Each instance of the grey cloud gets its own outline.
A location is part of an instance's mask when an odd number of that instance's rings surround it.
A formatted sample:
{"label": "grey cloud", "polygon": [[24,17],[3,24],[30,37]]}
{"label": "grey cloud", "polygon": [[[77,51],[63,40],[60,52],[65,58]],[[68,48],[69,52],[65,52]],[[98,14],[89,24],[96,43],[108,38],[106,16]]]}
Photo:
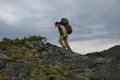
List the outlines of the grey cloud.
{"label": "grey cloud", "polygon": [[[108,39],[117,38],[115,39],[120,39],[119,34],[120,36],[120,31],[119,33],[120,27],[120,19],[119,15],[120,13],[119,8],[120,10],[119,0],[102,0],[98,1],[94,0],[70,0],[72,1],[66,0],[61,1],[59,0],[54,0],[50,1],[46,0],[34,0],[36,1],[28,0],[20,0],[18,1],[14,0],[8,1],[10,0],[6,0],[4,1],[0,1],[1,2],[0,4],[4,5],[4,4],[16,9],[18,11],[14,12],[14,13],[16,17],[19,16],[20,16],[19,20],[17,25],[9,25],[4,22],[0,19],[0,26],[4,26],[5,27],[0,27],[1,28],[0,33],[1,33],[0,36],[9,36],[18,37],[18,36],[22,37],[26,35],[30,35],[34,34],[46,36],[50,41],[55,40],[58,34],[55,28],[54,23],[55,21],[59,21],[61,17],[67,17],[69,20],[70,18],[70,23],[73,27],[73,34],[70,35],[72,41],[87,40],[104,38]],[[101,26],[102,27],[97,27],[97,26]],[[5,34],[8,33],[10,34]]]}

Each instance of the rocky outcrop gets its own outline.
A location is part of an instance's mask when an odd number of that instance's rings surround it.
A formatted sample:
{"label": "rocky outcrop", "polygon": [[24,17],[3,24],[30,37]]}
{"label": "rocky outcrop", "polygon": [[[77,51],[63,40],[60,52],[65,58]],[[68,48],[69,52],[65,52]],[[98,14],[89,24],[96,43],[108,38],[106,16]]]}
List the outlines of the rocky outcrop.
{"label": "rocky outcrop", "polygon": [[17,47],[19,46],[10,46],[0,52],[0,80],[119,80],[120,78],[120,46],[118,45],[111,48],[107,50],[101,52],[97,52],[91,53],[85,55],[81,55],[77,53],[70,51],[49,43],[47,43],[41,40],[34,40],[32,41],[26,41],[24,45],[24,46]]}

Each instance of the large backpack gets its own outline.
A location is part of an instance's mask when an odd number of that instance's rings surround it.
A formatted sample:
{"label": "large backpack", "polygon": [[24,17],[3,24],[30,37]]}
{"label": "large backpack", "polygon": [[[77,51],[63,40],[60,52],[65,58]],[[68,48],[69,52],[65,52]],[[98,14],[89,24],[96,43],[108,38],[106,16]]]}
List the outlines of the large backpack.
{"label": "large backpack", "polygon": [[68,34],[71,34],[73,30],[72,29],[71,25],[69,24],[65,26],[66,30]]}
{"label": "large backpack", "polygon": [[67,18],[63,18],[60,20],[60,24],[64,26],[68,25],[69,24],[69,20]]}

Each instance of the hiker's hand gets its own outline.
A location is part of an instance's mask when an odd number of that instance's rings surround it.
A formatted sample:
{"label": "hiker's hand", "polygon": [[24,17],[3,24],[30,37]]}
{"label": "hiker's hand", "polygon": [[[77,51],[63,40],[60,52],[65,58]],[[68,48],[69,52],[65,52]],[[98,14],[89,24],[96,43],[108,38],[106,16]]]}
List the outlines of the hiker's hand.
{"label": "hiker's hand", "polygon": [[67,37],[69,35],[67,34],[63,34],[64,37]]}
{"label": "hiker's hand", "polygon": [[65,39],[66,37],[67,39],[67,35],[63,35]]}

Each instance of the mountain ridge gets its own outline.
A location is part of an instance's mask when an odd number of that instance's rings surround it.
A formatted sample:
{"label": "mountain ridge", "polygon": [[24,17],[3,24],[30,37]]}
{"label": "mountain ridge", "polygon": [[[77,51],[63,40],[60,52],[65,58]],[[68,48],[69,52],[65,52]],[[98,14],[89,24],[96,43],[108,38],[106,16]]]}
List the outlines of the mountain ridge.
{"label": "mountain ridge", "polygon": [[[113,46],[113,47],[103,51],[99,52],[95,52],[84,55],[79,54],[75,52],[69,51],[67,50],[47,42],[46,41],[45,37],[37,36],[30,36],[29,38],[25,38],[21,40],[18,39],[14,40],[4,39],[3,42],[0,43],[2,47],[0,54],[0,80],[119,80],[120,76],[120,45]],[[6,42],[10,44],[5,46]]]}

